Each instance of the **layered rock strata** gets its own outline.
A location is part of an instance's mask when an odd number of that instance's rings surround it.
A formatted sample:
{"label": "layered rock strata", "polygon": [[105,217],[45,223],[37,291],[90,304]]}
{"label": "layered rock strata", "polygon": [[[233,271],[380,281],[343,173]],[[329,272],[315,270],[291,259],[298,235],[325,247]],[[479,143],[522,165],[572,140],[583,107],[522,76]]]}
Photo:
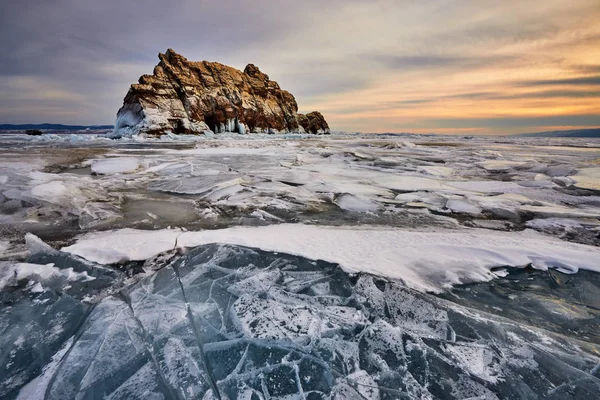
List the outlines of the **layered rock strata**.
{"label": "layered rock strata", "polygon": [[165,54],[159,54],[160,61],[154,69],[153,74],[141,76],[138,83],[131,86],[117,115],[114,136],[128,136],[140,134],[161,135],[170,132],[178,134],[197,134],[210,132],[265,133],[284,133],[295,132],[321,134],[330,132],[329,127],[321,113],[315,111],[305,115],[298,113],[298,105],[293,95],[279,86],[277,82],[271,80],[253,64],[248,64],[243,72],[237,69],[215,62],[192,62],[170,49]]}

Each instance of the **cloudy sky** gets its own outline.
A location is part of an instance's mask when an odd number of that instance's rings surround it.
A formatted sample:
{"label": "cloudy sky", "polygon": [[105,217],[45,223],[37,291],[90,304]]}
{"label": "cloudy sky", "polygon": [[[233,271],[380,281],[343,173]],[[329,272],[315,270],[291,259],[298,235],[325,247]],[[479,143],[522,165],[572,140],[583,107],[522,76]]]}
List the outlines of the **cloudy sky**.
{"label": "cloudy sky", "polygon": [[242,69],[248,63],[254,63],[296,96],[301,111],[321,110],[334,130],[376,132],[507,133],[600,126],[600,2],[596,0],[361,0],[236,0],[101,0],[22,0],[0,2],[0,123],[31,123],[112,124],[128,88],[141,74],[151,73],[159,53],[170,47],[191,60],[217,61]]}

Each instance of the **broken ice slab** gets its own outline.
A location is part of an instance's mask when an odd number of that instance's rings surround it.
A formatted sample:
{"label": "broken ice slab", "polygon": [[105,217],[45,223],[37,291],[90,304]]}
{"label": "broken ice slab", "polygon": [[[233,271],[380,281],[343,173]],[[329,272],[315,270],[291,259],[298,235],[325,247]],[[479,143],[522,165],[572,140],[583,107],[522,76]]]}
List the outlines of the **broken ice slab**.
{"label": "broken ice slab", "polygon": [[44,367],[61,347],[66,340],[75,335],[88,314],[93,307],[88,303],[94,296],[113,285],[121,273],[115,270],[88,262],[70,254],[55,250],[33,235],[27,234],[26,239],[30,254],[27,263],[0,262],[0,343],[0,389],[0,398],[14,398],[23,385],[41,373]]}
{"label": "broken ice slab", "polygon": [[[399,283],[365,274],[349,275],[336,265],[281,253],[274,253],[238,246],[213,244],[197,247],[169,262],[156,267],[158,271],[96,305],[77,332],[64,357],[46,379],[49,385],[45,391],[47,399],[96,398],[120,399],[177,398],[336,399],[510,397],[590,398],[599,392],[600,378],[590,373],[600,361],[597,355],[600,345],[592,341],[582,345],[565,337],[476,310],[468,302],[461,304],[409,289]],[[470,285],[491,285],[486,282]]]}
{"label": "broken ice slab", "polygon": [[91,306],[67,294],[52,290],[36,291],[32,292],[25,287],[17,288],[0,288],[0,350],[0,398],[5,399],[16,398],[20,388],[40,374],[45,366],[68,338],[74,335],[87,314]]}

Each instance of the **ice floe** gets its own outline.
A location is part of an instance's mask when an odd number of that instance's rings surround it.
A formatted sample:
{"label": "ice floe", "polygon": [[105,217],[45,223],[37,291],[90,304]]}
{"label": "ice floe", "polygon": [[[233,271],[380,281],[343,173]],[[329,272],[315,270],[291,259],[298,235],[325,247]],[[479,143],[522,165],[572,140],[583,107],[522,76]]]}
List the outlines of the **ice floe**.
{"label": "ice floe", "polygon": [[103,175],[130,173],[136,171],[140,166],[139,159],[135,158],[127,157],[119,157],[115,158],[109,158],[97,160],[91,163],[91,171],[96,174]]}

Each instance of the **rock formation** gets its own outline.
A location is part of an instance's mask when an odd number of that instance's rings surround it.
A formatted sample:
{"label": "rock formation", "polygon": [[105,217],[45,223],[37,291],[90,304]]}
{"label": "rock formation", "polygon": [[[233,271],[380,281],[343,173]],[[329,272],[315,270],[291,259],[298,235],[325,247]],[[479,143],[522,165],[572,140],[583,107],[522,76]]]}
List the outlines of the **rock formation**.
{"label": "rock formation", "polygon": [[297,118],[300,126],[305,132],[314,134],[329,133],[329,129],[328,125],[326,121],[321,113],[317,111],[314,111],[305,115],[299,113]]}
{"label": "rock formation", "polygon": [[322,115],[318,112],[312,112],[306,115],[298,114],[298,107],[294,96],[283,89],[253,64],[248,64],[243,72],[234,68],[215,62],[192,62],[170,49],[165,54],[159,53],[160,62],[154,69],[153,75],[143,75],[137,84],[132,85],[124,100],[124,104],[118,112],[113,136],[127,136],[143,133],[151,135],[159,135],[169,132],[180,134],[197,134],[205,132],[272,133],[303,132],[316,133],[329,133],[329,127]]}

